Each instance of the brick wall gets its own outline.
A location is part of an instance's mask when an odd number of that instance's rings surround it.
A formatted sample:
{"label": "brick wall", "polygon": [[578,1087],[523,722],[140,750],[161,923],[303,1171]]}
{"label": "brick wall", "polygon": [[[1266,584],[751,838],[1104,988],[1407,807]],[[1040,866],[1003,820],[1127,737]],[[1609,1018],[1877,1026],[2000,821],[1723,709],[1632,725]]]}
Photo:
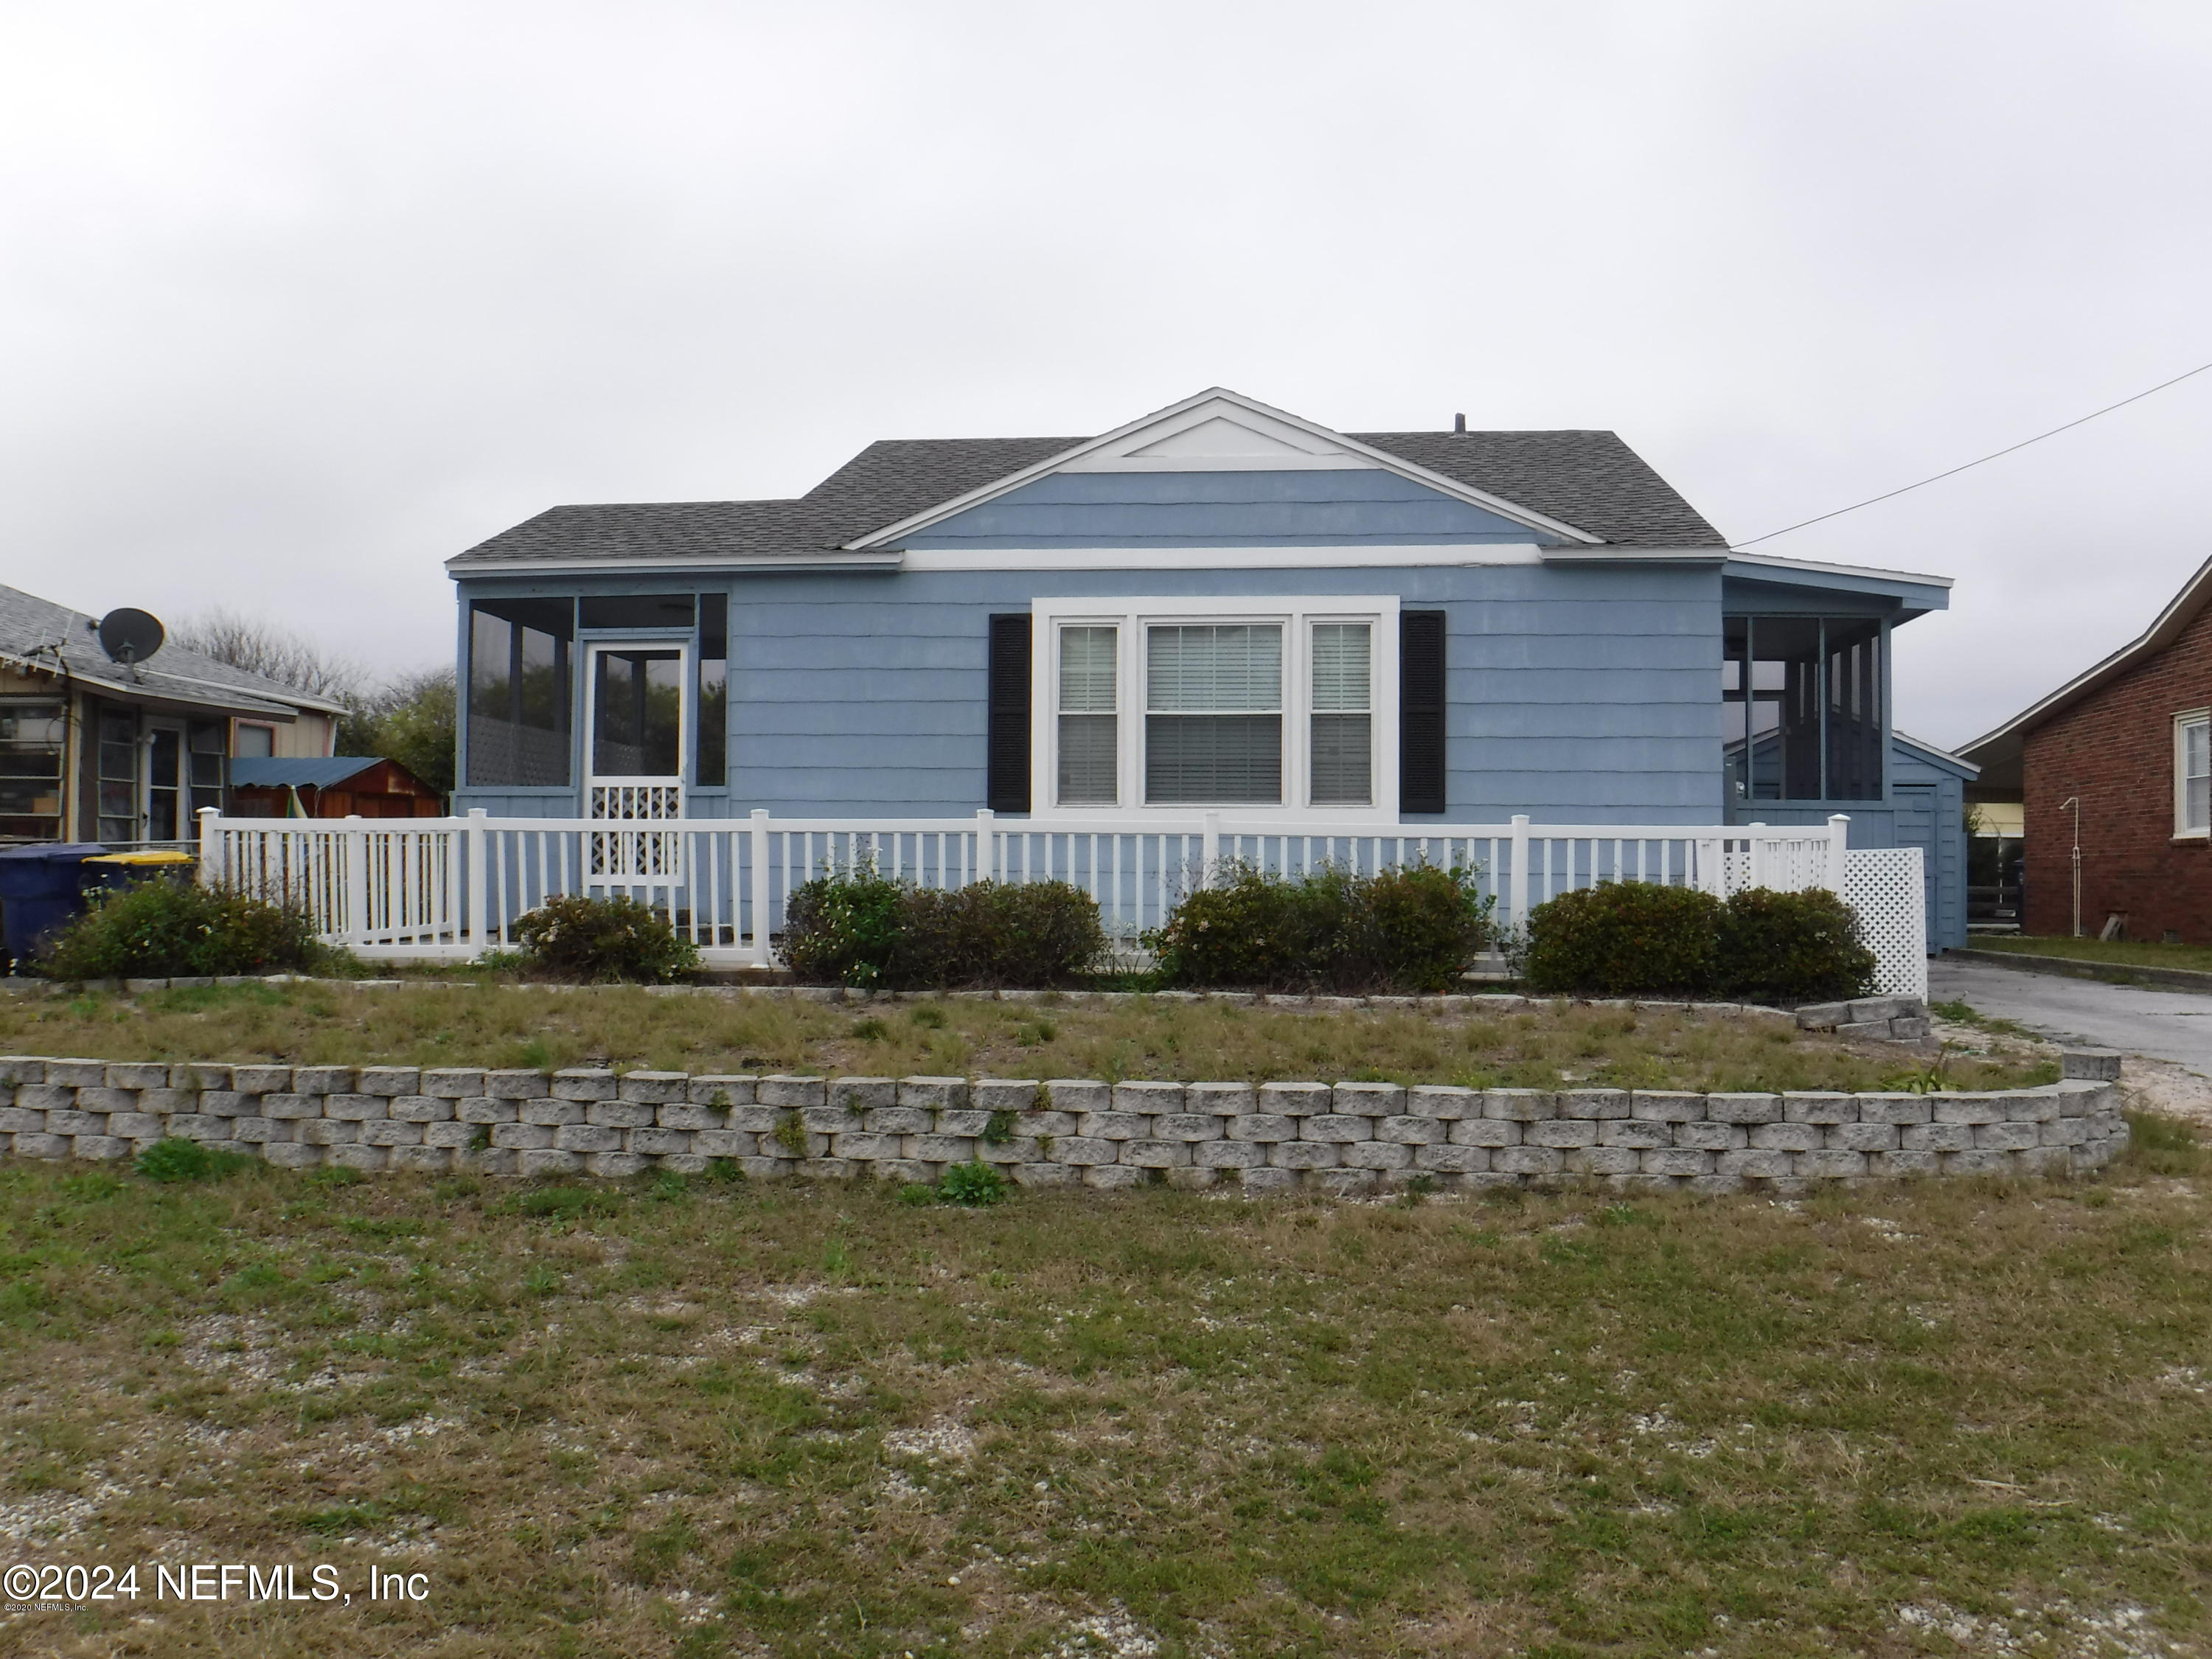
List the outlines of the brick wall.
{"label": "brick wall", "polygon": [[2025,736],[2023,757],[2026,854],[2026,931],[2061,936],[2072,931],[2071,866],[2074,814],[2059,807],[2072,796],[2081,799],[2083,930],[2094,937],[2114,912],[2127,915],[2128,937],[2156,940],[2171,930],[2189,944],[2212,944],[2212,848],[2202,840],[2178,843],[2173,838],[2174,714],[2212,704],[2212,610],[2206,611],[2168,647]]}

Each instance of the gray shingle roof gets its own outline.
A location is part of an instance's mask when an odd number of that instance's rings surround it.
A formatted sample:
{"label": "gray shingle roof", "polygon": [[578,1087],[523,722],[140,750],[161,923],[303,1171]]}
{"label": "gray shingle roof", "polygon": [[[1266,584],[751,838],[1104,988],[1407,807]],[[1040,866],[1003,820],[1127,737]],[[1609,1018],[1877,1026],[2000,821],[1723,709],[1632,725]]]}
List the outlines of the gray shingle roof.
{"label": "gray shingle roof", "polygon": [[[804,562],[1088,441],[1077,436],[969,440],[887,440],[873,443],[803,496],[786,500],[563,506],[552,508],[469,550],[450,562],[457,570],[537,561],[732,557]],[[1601,430],[1525,432],[1428,432],[1352,434],[1357,441],[1626,547],[1720,546],[1721,535],[1614,434]]]}
{"label": "gray shingle roof", "polygon": [[70,678],[121,693],[240,713],[292,718],[300,708],[327,706],[270,680],[169,642],[133,671],[109,659],[95,636],[96,619],[13,587],[0,586],[0,655],[39,671],[64,670]]}

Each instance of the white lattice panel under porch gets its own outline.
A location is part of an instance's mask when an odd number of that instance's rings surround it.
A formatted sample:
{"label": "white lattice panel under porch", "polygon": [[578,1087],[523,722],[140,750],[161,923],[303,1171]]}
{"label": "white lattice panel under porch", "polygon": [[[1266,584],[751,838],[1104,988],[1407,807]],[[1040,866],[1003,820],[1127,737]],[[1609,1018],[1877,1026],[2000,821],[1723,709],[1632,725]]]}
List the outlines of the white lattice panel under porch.
{"label": "white lattice panel under porch", "polygon": [[1923,853],[1919,848],[1850,850],[1846,854],[1843,897],[1857,915],[1863,940],[1877,958],[1878,994],[1924,998],[1928,995],[1927,931]]}

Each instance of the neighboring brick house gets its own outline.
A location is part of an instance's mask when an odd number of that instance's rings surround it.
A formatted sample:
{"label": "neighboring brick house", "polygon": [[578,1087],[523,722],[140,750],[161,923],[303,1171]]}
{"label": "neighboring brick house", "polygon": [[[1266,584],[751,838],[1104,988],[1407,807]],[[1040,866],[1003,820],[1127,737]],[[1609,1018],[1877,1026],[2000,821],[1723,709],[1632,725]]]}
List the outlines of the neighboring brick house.
{"label": "neighboring brick house", "polygon": [[[1984,769],[1969,797],[2022,802],[2026,851],[2024,930],[2033,935],[2100,934],[2115,916],[2125,937],[2212,945],[2212,562],[2206,562],[2142,636],[1960,752]],[[2080,880],[2077,915],[2075,872],[2078,845]]]}

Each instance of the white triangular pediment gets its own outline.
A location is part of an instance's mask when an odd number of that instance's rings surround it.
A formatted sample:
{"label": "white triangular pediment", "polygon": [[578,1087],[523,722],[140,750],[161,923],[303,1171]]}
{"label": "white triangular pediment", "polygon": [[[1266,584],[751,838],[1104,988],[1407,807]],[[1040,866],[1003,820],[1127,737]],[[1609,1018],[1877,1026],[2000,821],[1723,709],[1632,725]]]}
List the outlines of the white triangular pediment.
{"label": "white triangular pediment", "polygon": [[1325,434],[1217,396],[1119,434],[1056,469],[1066,471],[1297,470],[1309,469],[1370,469],[1376,463],[1330,440]]}
{"label": "white triangular pediment", "polygon": [[1127,452],[1131,459],[1280,459],[1309,457],[1321,451],[1253,428],[1246,422],[1223,416],[1214,416]]}

